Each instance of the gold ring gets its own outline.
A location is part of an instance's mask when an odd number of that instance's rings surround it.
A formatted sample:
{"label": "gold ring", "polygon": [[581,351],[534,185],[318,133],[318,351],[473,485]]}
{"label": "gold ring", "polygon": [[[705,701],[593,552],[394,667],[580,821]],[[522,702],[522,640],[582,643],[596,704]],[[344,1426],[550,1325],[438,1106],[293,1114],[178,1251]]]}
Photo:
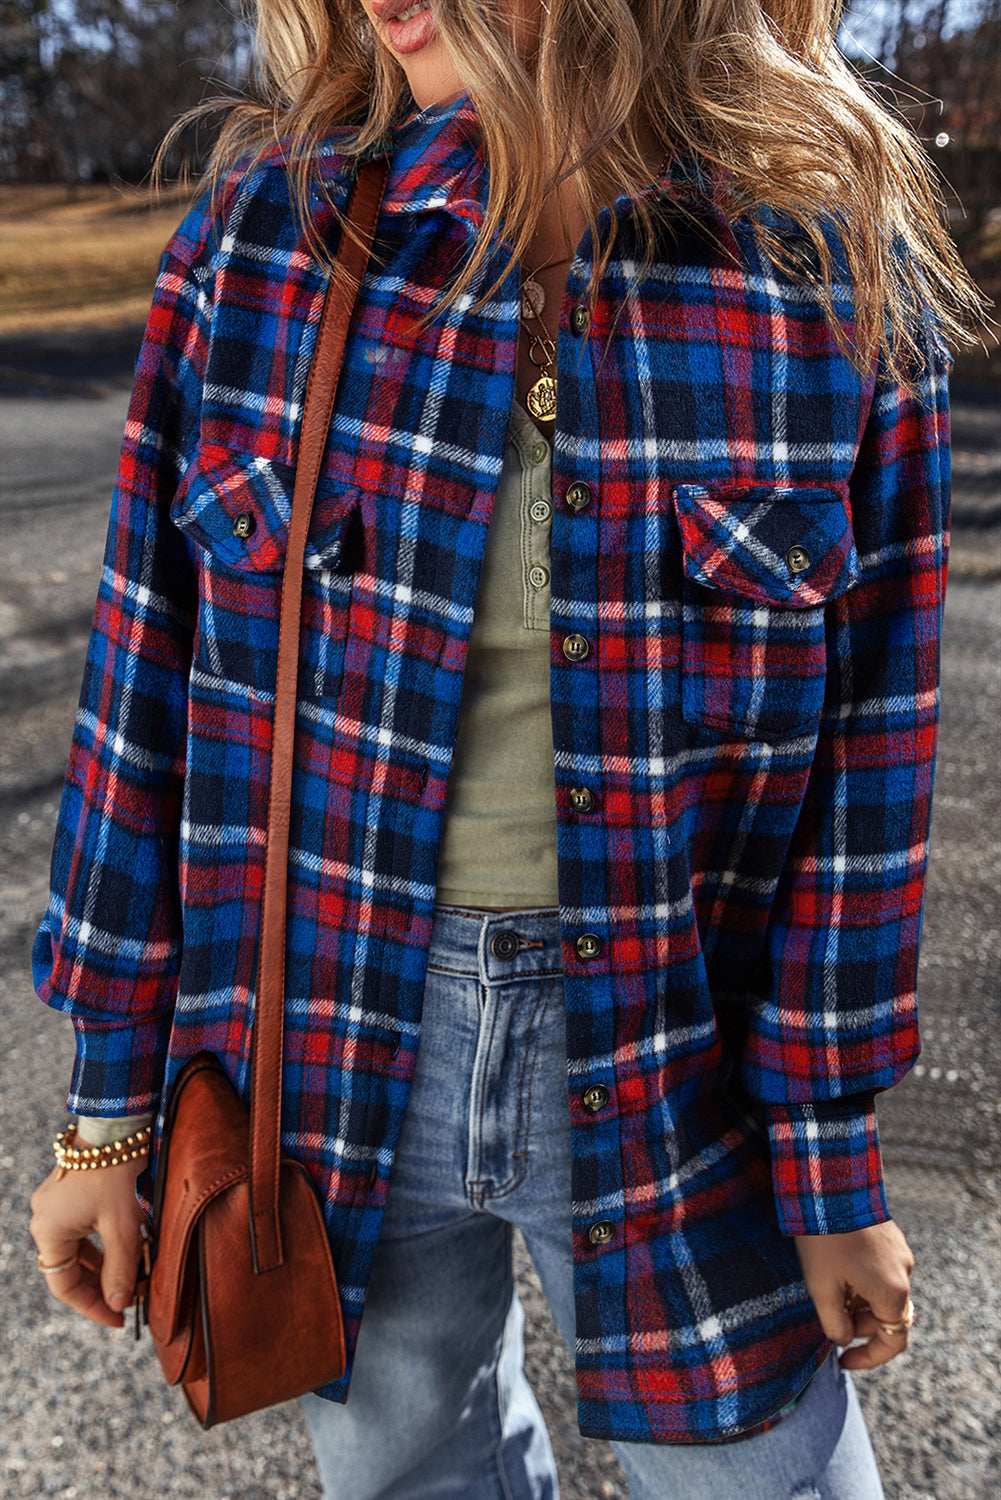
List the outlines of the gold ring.
{"label": "gold ring", "polygon": [[37,1256],[38,1268],[43,1275],[54,1275],[63,1273],[79,1263],[79,1256],[75,1255],[59,1264],[50,1266],[44,1263],[40,1254]]}
{"label": "gold ring", "polygon": [[877,1327],[885,1334],[889,1336],[901,1336],[907,1333],[915,1321],[915,1313],[911,1299],[908,1296],[903,1318],[897,1322],[886,1323],[876,1319]]}

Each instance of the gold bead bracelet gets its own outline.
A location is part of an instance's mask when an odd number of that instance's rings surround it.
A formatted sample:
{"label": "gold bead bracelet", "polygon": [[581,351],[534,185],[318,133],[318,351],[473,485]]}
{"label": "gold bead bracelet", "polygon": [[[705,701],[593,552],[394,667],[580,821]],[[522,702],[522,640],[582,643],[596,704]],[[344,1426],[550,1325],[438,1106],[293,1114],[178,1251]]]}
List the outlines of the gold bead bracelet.
{"label": "gold bead bracelet", "polygon": [[152,1126],[148,1126],[125,1137],[99,1146],[79,1146],[75,1144],[77,1126],[74,1122],[56,1136],[53,1146],[60,1177],[68,1170],[76,1171],[102,1168],[125,1163],[146,1154],[152,1133]]}

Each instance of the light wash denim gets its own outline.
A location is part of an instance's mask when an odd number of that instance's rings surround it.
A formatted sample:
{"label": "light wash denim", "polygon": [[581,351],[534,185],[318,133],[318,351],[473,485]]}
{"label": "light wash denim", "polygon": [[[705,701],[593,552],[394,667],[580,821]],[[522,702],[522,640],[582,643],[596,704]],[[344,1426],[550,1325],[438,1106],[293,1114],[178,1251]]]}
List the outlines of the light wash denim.
{"label": "light wash denim", "polygon": [[[343,1406],[309,1395],[303,1402],[327,1500],[556,1500],[559,1490],[549,1439],[523,1369],[523,1314],[513,1286],[511,1245],[514,1226],[523,1234],[562,1337],[573,1348],[574,1318],[569,1200],[570,1156],[559,923],[554,910],[499,914],[438,907],[433,934],[416,1080],[392,1177],[386,1218],[368,1293],[348,1402]],[[882,1488],[854,1389],[833,1358],[823,1366],[789,1416],[765,1434],[722,1445],[614,1444],[629,1479],[632,1500],[881,1500]]]}

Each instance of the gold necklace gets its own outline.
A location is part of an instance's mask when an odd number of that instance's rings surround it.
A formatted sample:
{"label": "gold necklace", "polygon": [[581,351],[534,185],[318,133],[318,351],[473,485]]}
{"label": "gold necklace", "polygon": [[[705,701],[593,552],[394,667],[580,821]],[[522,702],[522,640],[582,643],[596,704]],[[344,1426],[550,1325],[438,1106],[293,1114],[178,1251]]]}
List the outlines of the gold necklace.
{"label": "gold necklace", "polygon": [[[526,405],[534,420],[546,422],[555,420],[556,408],[557,378],[552,369],[557,347],[548,336],[541,316],[546,304],[545,290],[536,278],[540,272],[570,260],[569,256],[539,266],[523,280],[520,291],[520,316],[522,324],[530,339],[529,358],[542,373],[526,394]],[[663,177],[671,153],[667,152],[654,174],[658,180]],[[533,328],[533,322],[538,322],[539,330]]]}
{"label": "gold necklace", "polygon": [[[522,324],[529,336],[530,342],[528,354],[531,361],[542,372],[526,395],[526,408],[535,420],[548,422],[555,419],[557,382],[555,374],[551,373],[557,348],[546,332],[541,316],[546,304],[545,291],[536,278],[540,272],[568,261],[569,256],[539,266],[522,282],[520,298],[520,312]],[[533,320],[539,324],[539,331],[533,327]]]}

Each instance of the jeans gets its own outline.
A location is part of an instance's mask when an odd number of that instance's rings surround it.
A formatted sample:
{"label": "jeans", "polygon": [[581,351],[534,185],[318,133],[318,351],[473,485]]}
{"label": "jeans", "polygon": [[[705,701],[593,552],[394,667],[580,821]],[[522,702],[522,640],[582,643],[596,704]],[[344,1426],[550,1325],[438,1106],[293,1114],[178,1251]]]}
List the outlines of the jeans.
{"label": "jeans", "polygon": [[[570,1157],[560,932],[555,910],[491,914],[439,906],[434,923],[416,1079],[392,1176],[384,1227],[367,1297],[348,1402],[342,1406],[311,1395],[302,1401],[327,1500],[557,1500],[558,1483],[548,1435],[523,1369],[523,1314],[512,1283],[512,1233],[520,1229],[563,1339],[573,1348],[574,1318],[569,1200]],[[854,1388],[832,1356],[818,1372],[790,1414],[764,1434],[720,1445],[613,1444],[637,1500],[880,1500],[882,1490]]]}

